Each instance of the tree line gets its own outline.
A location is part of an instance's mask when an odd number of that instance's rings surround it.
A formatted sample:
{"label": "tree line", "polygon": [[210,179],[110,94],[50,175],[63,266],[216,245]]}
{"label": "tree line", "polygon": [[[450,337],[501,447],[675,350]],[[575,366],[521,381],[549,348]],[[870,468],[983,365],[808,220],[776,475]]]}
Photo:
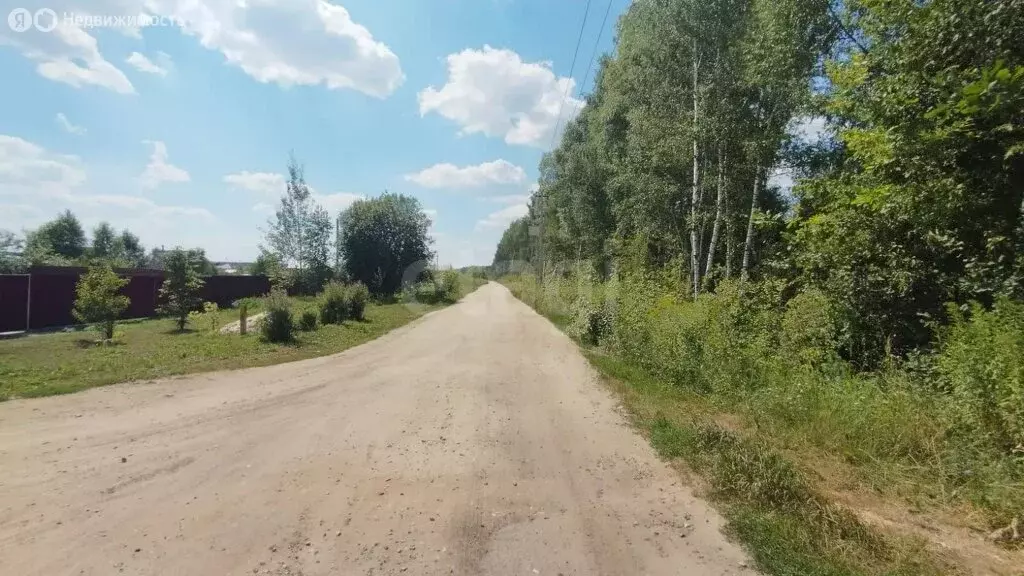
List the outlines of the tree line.
{"label": "tree line", "polygon": [[[865,368],[929,345],[955,309],[966,311],[972,301],[989,308],[1000,298],[1024,299],[1024,24],[1022,0],[948,0],[877,2],[870,0],[643,0],[633,3],[618,23],[615,50],[601,59],[593,89],[581,111],[568,123],[558,146],[543,157],[528,216],[509,225],[496,249],[495,267],[521,260],[543,268],[584,262],[604,279],[632,266],[669,272],[681,280],[690,299],[711,291],[724,279],[781,280],[791,295],[812,288],[823,291],[843,315],[845,356]],[[825,126],[820,139],[799,138],[800,128],[812,125]],[[793,179],[792,189],[779,185],[783,174]]]}
{"label": "tree line", "polygon": [[[173,251],[162,248],[154,248],[148,253],[137,235],[126,229],[118,233],[109,222],[102,222],[93,229],[90,240],[78,218],[70,210],[66,210],[53,219],[26,233],[23,240],[12,232],[0,229],[0,273],[19,273],[33,266],[87,266],[101,264],[116,268],[136,268],[167,269],[167,256]],[[217,275],[217,269],[207,258],[203,249],[195,248],[190,251],[202,275]]]}

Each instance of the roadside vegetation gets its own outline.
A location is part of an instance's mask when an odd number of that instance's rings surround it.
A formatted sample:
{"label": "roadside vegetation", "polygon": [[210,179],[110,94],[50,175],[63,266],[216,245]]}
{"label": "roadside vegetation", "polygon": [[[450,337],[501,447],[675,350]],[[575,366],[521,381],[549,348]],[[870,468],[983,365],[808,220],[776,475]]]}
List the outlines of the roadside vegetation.
{"label": "roadside vegetation", "polygon": [[[398,302],[389,304],[370,303],[365,310],[365,320],[318,326],[315,330],[305,331],[292,330],[293,338],[285,344],[271,342],[250,325],[248,335],[219,333],[219,328],[238,320],[238,309],[220,309],[195,315],[186,331],[179,331],[173,318],[119,321],[113,340],[107,343],[98,343],[94,334],[84,331],[37,334],[9,340],[0,340],[0,400],[68,393],[102,385],[210,371],[271,365],[336,353],[378,337],[440,307],[410,306]],[[315,297],[291,297],[286,299],[291,309],[314,311],[316,307]],[[265,302],[249,306],[249,315],[263,312]],[[218,327],[217,331],[209,330],[211,323]]]}
{"label": "roadside vegetation", "polygon": [[1019,573],[1024,563],[1024,131],[1023,5],[1020,0],[900,2],[789,0],[653,0],[633,3],[619,22],[615,53],[602,59],[587,105],[569,122],[558,147],[544,157],[527,216],[511,224],[499,244],[491,270],[522,299],[574,336],[621,394],[637,424],[663,454],[699,477],[730,519],[730,526],[768,574],[850,574]]}
{"label": "roadside vegetation", "polygon": [[[111,267],[127,263],[113,256],[131,243],[127,233],[117,238],[109,224],[98,227],[91,246],[86,246],[85,235],[73,214],[66,213],[28,236],[31,244],[42,249],[22,253],[23,258],[37,253],[51,258],[48,264],[87,264],[90,270],[78,282],[74,315],[83,325],[58,333],[41,333],[0,341],[0,400],[66,393],[100,385],[214,370],[260,366],[336,353],[374,338],[429,312],[453,303],[486,281],[480,270],[474,273],[435,269],[428,231],[431,222],[414,198],[392,194],[358,201],[334,220],[312,198],[301,166],[293,159],[289,166],[289,179],[274,217],[268,223],[265,243],[252,271],[270,278],[270,293],[241,299],[228,308],[202,300],[203,276],[210,265],[201,249],[161,250],[153,264],[165,270],[165,279],[159,290],[159,319],[122,320],[131,300],[121,292],[127,283]],[[38,261],[21,259],[14,267]],[[96,333],[79,329],[94,326]]]}

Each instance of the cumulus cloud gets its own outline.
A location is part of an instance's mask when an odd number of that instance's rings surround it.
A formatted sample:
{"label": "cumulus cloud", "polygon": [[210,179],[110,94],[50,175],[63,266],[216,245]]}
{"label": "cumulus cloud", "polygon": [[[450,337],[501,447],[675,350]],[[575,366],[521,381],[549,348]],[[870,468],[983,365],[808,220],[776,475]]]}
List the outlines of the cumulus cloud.
{"label": "cumulus cloud", "polygon": [[[274,213],[274,206],[272,202],[279,198],[286,191],[286,178],[282,173],[241,171],[237,173],[229,174],[223,178],[224,182],[233,187],[255,193],[265,199],[253,206],[253,211],[261,213],[270,214]],[[310,185],[311,199],[332,214],[340,212],[346,209],[356,201],[366,197],[362,195],[344,192],[322,194]]]}
{"label": "cumulus cloud", "polygon": [[35,144],[14,136],[0,135],[0,194],[30,193],[35,188],[44,194],[62,192],[78,187],[86,181],[86,173],[81,161],[77,156],[52,153]]}
{"label": "cumulus cloud", "polygon": [[[133,66],[139,71],[155,75],[166,76],[168,72],[167,68],[156,64],[144,55],[138,52],[132,52],[125,62]],[[166,54],[161,53],[165,58],[166,62]]]}
{"label": "cumulus cloud", "polygon": [[528,214],[528,206],[524,203],[510,206],[494,212],[479,220],[476,224],[476,231],[499,229],[505,229],[511,222]]}
{"label": "cumulus cloud", "polygon": [[582,101],[567,95],[573,92],[575,81],[568,77],[556,77],[549,62],[524,62],[517,53],[506,49],[496,49],[486,45],[482,50],[467,49],[446,57],[448,80],[441,88],[429,87],[419,93],[419,108],[422,116],[434,112],[459,124],[461,134],[481,133],[488,136],[501,137],[508,143],[545,148],[550,142],[561,112],[563,124],[583,105]]}
{"label": "cumulus cloud", "polygon": [[47,79],[77,87],[94,86],[105,88],[121,94],[135,94],[135,89],[123,72],[104,58],[100,51],[95,37],[81,28],[60,24],[51,32],[44,32],[33,28],[23,32],[16,32],[7,26],[0,26],[0,46],[11,46],[26,58],[36,63],[36,72]]}
{"label": "cumulus cloud", "polygon": [[149,162],[139,178],[140,185],[147,189],[155,189],[165,182],[172,183],[190,182],[190,174],[182,168],[170,164],[167,148],[164,142],[147,140],[142,143],[151,145],[153,149]]}
{"label": "cumulus cloud", "polygon": [[312,199],[315,203],[319,204],[331,214],[336,214],[346,209],[358,200],[366,198],[358,194],[346,193],[320,194],[313,193]]}
{"label": "cumulus cloud", "polygon": [[258,2],[239,2],[232,0],[148,0],[144,5],[157,14],[171,17],[183,23],[185,32],[195,37],[204,47],[221,52],[228,63],[237,66],[258,81],[286,86],[323,84],[330,89],[351,88],[378,98],[388,96],[403,83],[404,77],[398,58],[387,45],[375,39],[368,29],[353,21],[345,7],[323,0],[262,0]]}
{"label": "cumulus cloud", "polygon": [[273,197],[280,196],[286,189],[286,184],[284,175],[279,173],[257,172],[244,171],[227,175],[223,178],[224,182],[233,187]]}
{"label": "cumulus cloud", "polygon": [[404,179],[428,188],[471,188],[492,185],[515,184],[526,180],[526,173],[522,168],[502,159],[493,161],[471,166],[459,167],[449,163],[436,164],[417,173],[406,175]]}
{"label": "cumulus cloud", "polygon": [[84,127],[73,124],[64,113],[57,113],[55,120],[56,122],[62,129],[71,134],[78,135],[84,135],[87,131]]}
{"label": "cumulus cloud", "polygon": [[495,203],[511,205],[520,204],[526,204],[530,198],[530,194],[513,194],[509,195],[501,195],[488,198],[488,200]]}
{"label": "cumulus cloud", "polygon": [[[377,40],[366,27],[354,22],[345,7],[323,0],[264,0],[245,2],[233,0],[92,0],[88,10],[91,14],[159,16],[179,25],[181,32],[196,39],[205,48],[219,52],[228,64],[238,67],[257,81],[285,86],[322,84],[330,89],[353,89],[377,97],[388,96],[403,83],[404,77],[398,58],[386,44]],[[123,93],[133,93],[134,89],[125,75],[100,54],[95,37],[90,32],[60,20],[55,31],[47,33],[34,30],[15,32],[6,26],[0,26],[0,44],[12,45],[26,57],[38,63],[37,72],[48,78],[76,86],[95,85]],[[58,14],[71,13],[85,15],[80,0],[48,0],[46,5]],[[140,29],[126,27],[118,30],[129,36],[141,38]],[[167,69],[165,65],[153,65],[157,68]]]}
{"label": "cumulus cloud", "polygon": [[182,228],[198,223],[207,226],[217,218],[205,208],[190,206],[163,205],[146,198],[124,194],[92,193],[87,189],[87,170],[81,159],[76,156],[51,152],[38,145],[18,137],[0,134],[0,228],[18,229],[37,225],[64,209],[70,209],[80,216],[87,226],[106,220],[132,229],[150,241],[158,238],[180,243],[186,239],[180,236]]}

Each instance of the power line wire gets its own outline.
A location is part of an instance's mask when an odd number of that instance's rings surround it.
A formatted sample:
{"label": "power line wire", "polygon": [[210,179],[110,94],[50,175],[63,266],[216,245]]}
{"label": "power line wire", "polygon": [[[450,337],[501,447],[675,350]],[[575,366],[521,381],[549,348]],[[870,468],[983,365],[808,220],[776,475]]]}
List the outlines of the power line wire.
{"label": "power line wire", "polygon": [[[581,25],[570,69],[568,78],[572,78],[587,19],[591,2],[591,0],[587,0],[584,16]],[[552,137],[549,149],[553,149],[558,130],[560,123],[565,101],[569,96],[570,88],[571,84],[567,83],[566,90],[565,90],[559,106],[559,111]]]}
{"label": "power line wire", "polygon": [[[580,86],[579,97],[578,99],[582,102],[583,98],[583,93],[588,79],[593,68],[594,62],[609,15],[613,0],[609,0],[606,9],[599,32],[597,39],[595,43],[585,77]],[[575,110],[579,111],[579,106],[577,106]]]}

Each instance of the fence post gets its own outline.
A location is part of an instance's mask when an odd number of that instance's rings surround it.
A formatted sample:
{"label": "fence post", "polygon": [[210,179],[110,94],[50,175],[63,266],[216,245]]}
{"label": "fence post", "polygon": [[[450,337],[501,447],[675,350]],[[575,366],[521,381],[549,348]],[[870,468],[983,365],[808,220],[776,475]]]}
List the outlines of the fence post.
{"label": "fence post", "polygon": [[27,333],[31,328],[30,319],[31,321],[31,300],[32,278],[31,272],[28,276],[27,298],[26,313],[26,325],[25,329]]}

